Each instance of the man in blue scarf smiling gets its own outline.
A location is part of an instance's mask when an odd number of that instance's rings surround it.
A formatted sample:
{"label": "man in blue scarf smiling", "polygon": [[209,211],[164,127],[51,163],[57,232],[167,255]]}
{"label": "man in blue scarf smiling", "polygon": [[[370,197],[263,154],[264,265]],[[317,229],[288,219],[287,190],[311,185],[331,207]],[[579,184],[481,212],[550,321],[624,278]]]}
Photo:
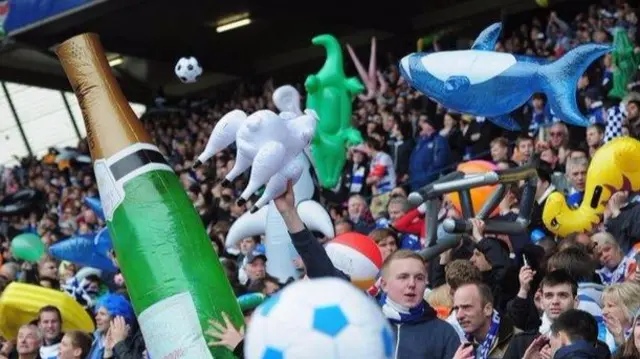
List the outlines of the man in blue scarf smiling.
{"label": "man in blue scarf smiling", "polygon": [[427,283],[426,263],[420,255],[408,250],[401,250],[393,253],[385,261],[382,268],[381,286],[383,293],[381,300],[383,312],[394,328],[396,338],[395,359],[416,359],[420,358],[441,359],[449,359],[453,357],[460,343],[459,338],[453,327],[444,321],[437,318],[436,313],[423,299]]}

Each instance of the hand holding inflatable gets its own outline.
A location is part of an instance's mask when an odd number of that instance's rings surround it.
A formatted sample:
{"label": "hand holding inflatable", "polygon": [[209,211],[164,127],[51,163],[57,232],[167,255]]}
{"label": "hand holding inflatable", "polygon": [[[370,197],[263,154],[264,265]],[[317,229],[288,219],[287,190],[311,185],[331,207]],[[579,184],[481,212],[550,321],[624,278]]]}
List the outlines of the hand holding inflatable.
{"label": "hand holding inflatable", "polygon": [[315,137],[312,143],[312,154],[318,178],[321,185],[326,188],[333,188],[337,184],[346,160],[346,147],[357,144],[362,142],[362,138],[357,130],[351,125],[352,107],[352,98],[364,90],[363,84],[355,78],[346,78],[343,67],[343,57],[339,42],[335,37],[326,34],[317,36],[312,40],[313,44],[325,46],[327,57],[323,66],[317,74],[308,76],[305,82],[305,87],[308,93],[306,108],[315,110],[321,120]]}
{"label": "hand holding inflatable", "polygon": [[242,124],[247,118],[247,114],[240,110],[233,110],[222,117],[215,126],[212,133],[202,154],[200,154],[194,163],[192,168],[197,168],[217,153],[228,147],[230,145],[235,141],[237,132]]}
{"label": "hand holding inflatable", "polygon": [[595,153],[588,170],[587,174],[585,194],[580,207],[576,209],[569,209],[564,196],[558,192],[554,192],[547,198],[543,213],[543,221],[546,227],[553,233],[563,237],[569,234],[589,231],[599,224],[609,199],[617,191],[637,191],[640,187],[640,141],[629,137],[618,137],[605,144]]}
{"label": "hand holding inflatable", "polygon": [[486,117],[497,125],[509,130],[517,130],[521,127],[508,115],[529,100],[533,92],[544,92],[547,96],[551,109],[559,118],[568,123],[585,127],[590,124],[589,120],[581,114],[576,101],[576,85],[579,78],[593,61],[612,50],[612,46],[601,44],[587,44],[576,47],[554,62],[549,63],[546,59],[509,54],[493,51],[501,30],[501,24],[497,23],[490,26],[481,33],[470,50],[436,52],[436,53],[414,53],[404,57],[399,66],[403,77],[415,88],[445,107],[459,112]]}

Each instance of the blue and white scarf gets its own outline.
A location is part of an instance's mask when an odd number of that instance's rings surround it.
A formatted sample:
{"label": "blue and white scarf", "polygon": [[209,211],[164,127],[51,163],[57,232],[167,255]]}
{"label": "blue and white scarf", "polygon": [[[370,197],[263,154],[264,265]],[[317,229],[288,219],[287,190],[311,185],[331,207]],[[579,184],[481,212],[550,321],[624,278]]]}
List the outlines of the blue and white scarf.
{"label": "blue and white scarf", "polygon": [[596,270],[596,272],[599,276],[603,285],[609,285],[623,282],[625,278],[626,273],[629,263],[629,258],[624,256],[619,265],[612,271],[606,267]]}
{"label": "blue and white scarf", "polygon": [[[494,344],[498,337],[498,333],[500,325],[500,316],[498,312],[494,310],[491,321],[491,324],[488,332],[485,338],[476,351],[476,355],[475,359],[487,359],[490,352]],[[466,338],[469,342],[473,342],[473,336],[467,333]]]}
{"label": "blue and white scarf", "polygon": [[425,312],[425,302],[421,301],[419,305],[413,308],[407,308],[393,301],[384,293],[380,298],[380,303],[382,306],[382,310],[387,319],[393,324],[402,324],[414,321],[422,317]]}

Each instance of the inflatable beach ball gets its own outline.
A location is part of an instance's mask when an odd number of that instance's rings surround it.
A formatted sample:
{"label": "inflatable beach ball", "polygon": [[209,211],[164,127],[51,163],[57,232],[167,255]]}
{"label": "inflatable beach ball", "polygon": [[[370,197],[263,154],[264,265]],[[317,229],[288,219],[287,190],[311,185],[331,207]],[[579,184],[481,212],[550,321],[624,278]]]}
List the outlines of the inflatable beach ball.
{"label": "inflatable beach ball", "polygon": [[393,332],[379,307],[374,301],[348,282],[337,278],[321,278],[295,282],[257,308],[252,317],[245,339],[244,353],[246,359],[291,359],[295,358],[316,359],[351,359],[356,358],[379,359],[392,358],[395,342]]}
{"label": "inflatable beach ball", "polygon": [[370,286],[374,284],[377,276],[382,266],[382,256],[377,244],[370,238],[357,232],[347,232],[336,237],[326,245],[325,249],[334,266],[351,278],[352,283],[363,290],[367,290]]}

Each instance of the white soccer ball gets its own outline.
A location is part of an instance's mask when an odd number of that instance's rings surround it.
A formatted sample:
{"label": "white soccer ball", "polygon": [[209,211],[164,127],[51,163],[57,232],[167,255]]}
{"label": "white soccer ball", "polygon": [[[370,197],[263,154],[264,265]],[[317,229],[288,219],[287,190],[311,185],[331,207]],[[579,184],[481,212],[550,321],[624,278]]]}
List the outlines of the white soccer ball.
{"label": "white soccer ball", "polygon": [[184,57],[180,58],[175,67],[175,73],[180,80],[184,83],[192,83],[196,82],[200,75],[202,74],[203,70],[198,61],[195,57]]}
{"label": "white soccer ball", "polygon": [[370,298],[347,281],[335,278],[322,278],[295,282],[259,306],[252,316],[245,339],[244,355],[246,359],[351,359],[355,358],[382,359],[392,358],[395,342],[392,330],[378,305]]}

